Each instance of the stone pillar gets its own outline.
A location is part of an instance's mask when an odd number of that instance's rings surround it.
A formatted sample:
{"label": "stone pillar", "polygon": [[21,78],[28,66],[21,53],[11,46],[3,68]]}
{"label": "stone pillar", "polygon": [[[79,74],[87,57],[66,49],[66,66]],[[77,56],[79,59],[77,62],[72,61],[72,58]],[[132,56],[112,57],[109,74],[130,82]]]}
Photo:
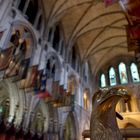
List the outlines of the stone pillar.
{"label": "stone pillar", "polygon": [[118,86],[120,83],[120,77],[119,73],[118,66],[113,67],[115,68],[116,78],[116,82]]}
{"label": "stone pillar", "polygon": [[36,29],[37,27],[37,25],[39,21],[39,19],[41,15],[41,11],[40,9],[37,13],[37,15],[35,19],[33,27],[34,26]]}
{"label": "stone pillar", "polygon": [[23,13],[25,14],[29,5],[30,0],[26,0],[25,7],[24,5]]}
{"label": "stone pillar", "polygon": [[104,72],[105,76],[106,84],[107,87],[110,86],[110,80],[109,75],[109,71],[105,71],[107,72]]}
{"label": "stone pillar", "polygon": [[126,70],[128,79],[128,83],[130,84],[133,83],[132,78],[130,66],[130,64],[126,66]]}

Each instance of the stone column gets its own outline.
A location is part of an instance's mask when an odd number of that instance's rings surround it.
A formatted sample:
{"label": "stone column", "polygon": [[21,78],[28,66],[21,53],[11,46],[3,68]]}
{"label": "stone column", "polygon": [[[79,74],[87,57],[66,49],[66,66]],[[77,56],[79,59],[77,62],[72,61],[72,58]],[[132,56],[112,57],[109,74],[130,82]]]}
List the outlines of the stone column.
{"label": "stone column", "polygon": [[107,72],[104,72],[105,76],[106,84],[107,87],[110,86],[110,80],[109,75],[109,71],[105,71]]}
{"label": "stone column", "polygon": [[23,11],[24,15],[25,14],[29,5],[30,0],[26,0],[25,5]]}
{"label": "stone column", "polygon": [[133,83],[132,77],[131,73],[130,64],[126,66],[126,70],[128,79],[128,83],[130,84]]}
{"label": "stone column", "polygon": [[116,80],[117,85],[121,84],[120,83],[120,78],[119,73],[118,66],[113,67],[115,68]]}
{"label": "stone column", "polygon": [[[39,21],[39,19],[41,15],[41,11],[40,9],[37,13],[34,23],[34,25],[33,25],[36,29]],[[40,29],[41,29],[41,28],[40,27]]]}

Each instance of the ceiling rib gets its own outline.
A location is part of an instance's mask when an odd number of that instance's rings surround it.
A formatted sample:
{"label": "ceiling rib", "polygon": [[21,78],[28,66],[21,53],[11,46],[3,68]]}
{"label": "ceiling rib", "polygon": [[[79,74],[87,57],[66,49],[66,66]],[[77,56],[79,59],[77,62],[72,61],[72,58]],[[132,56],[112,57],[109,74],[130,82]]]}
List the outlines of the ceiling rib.
{"label": "ceiling rib", "polygon": [[114,48],[119,47],[120,49],[120,45],[122,47],[126,47],[127,49],[127,46],[123,46],[123,44],[126,44],[126,41],[122,41],[124,42],[121,42],[117,44],[108,46],[104,46],[103,48],[100,48],[92,52],[91,53],[87,59],[92,56],[96,54],[96,53],[100,53],[99,52],[109,48],[113,48],[112,47]]}

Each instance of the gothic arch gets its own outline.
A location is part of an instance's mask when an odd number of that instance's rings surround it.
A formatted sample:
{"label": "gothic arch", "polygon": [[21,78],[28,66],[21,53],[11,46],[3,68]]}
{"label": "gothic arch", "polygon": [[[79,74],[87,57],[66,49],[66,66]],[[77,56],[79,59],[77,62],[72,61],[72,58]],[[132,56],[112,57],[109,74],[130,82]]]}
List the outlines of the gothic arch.
{"label": "gothic arch", "polygon": [[47,104],[42,101],[40,101],[40,105],[44,118],[44,132],[47,132],[48,128],[49,124],[48,126],[49,122],[49,112],[48,105],[45,105]]}
{"label": "gothic arch", "polygon": [[[126,120],[127,118],[127,123],[125,123],[123,128],[126,128],[131,125],[132,126],[136,128],[139,128],[139,122],[137,120],[127,117]],[[129,123],[130,122],[132,123]]]}
{"label": "gothic arch", "polygon": [[28,23],[24,21],[18,20],[16,20],[11,23],[12,27],[21,25],[22,26],[26,28],[31,34],[33,39],[33,47],[37,48],[36,43],[37,45],[37,38],[33,30],[31,25]]}
{"label": "gothic arch", "polygon": [[42,100],[38,100],[38,101],[34,107],[33,110],[34,110],[33,117],[31,117],[30,122],[31,122],[29,128],[30,126],[30,129],[35,136],[35,133],[39,137],[43,136],[43,134],[47,132],[49,124],[49,112],[48,107]]}
{"label": "gothic arch", "polygon": [[46,63],[50,57],[54,57],[56,61],[56,64],[58,65],[56,65],[59,70],[61,70],[62,66],[63,67],[61,62],[60,61],[60,60],[56,53],[54,52],[47,52],[46,55]]}
{"label": "gothic arch", "polygon": [[130,123],[127,123],[125,126],[125,128],[137,128],[134,124]]}
{"label": "gothic arch", "polygon": [[78,132],[79,128],[78,130],[78,124],[75,114],[72,112],[70,112],[67,116],[67,117],[64,124],[63,134],[63,138],[61,139],[66,140],[77,140],[78,138]]}
{"label": "gothic arch", "polygon": [[[18,89],[18,88],[15,83],[14,83],[11,81],[7,79],[6,80],[2,80],[0,83],[1,88],[4,89],[5,92],[3,92],[9,94],[5,96],[9,97],[9,117],[7,118],[9,123],[12,123],[13,121],[14,120],[15,122],[16,124],[16,121],[14,119],[14,118],[17,119],[19,118],[16,118],[16,110],[18,105],[20,111],[21,109],[22,110],[24,105],[24,99],[23,97],[21,101],[21,98],[19,94]],[[22,111],[21,111],[19,113],[19,117],[22,116]]]}
{"label": "gothic arch", "polygon": [[[37,48],[36,44],[37,44],[33,31],[27,26],[25,22],[19,21],[18,20],[11,23],[10,32],[6,40],[5,39],[6,44],[5,42],[6,47],[5,51],[7,52],[9,48],[9,54],[6,61],[11,63],[6,64],[8,68],[5,71],[5,76],[6,78],[17,74],[18,73],[19,75],[19,71],[21,67],[21,65],[24,65],[24,68],[28,66],[26,65],[29,65],[30,61],[31,63],[33,58],[34,60],[34,52]],[[19,67],[15,67],[16,64]]]}

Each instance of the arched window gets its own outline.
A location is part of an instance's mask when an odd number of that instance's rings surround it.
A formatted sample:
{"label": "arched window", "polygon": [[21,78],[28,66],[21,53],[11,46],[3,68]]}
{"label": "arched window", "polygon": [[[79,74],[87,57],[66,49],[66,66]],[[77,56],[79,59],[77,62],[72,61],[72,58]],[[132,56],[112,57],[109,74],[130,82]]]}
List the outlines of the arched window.
{"label": "arched window", "polygon": [[40,31],[42,27],[42,15],[40,15],[37,25],[37,30]]}
{"label": "arched window", "polygon": [[76,66],[76,61],[77,57],[76,56],[76,52],[75,47],[72,47],[72,66],[74,70]]}
{"label": "arched window", "polygon": [[88,89],[85,89],[83,96],[83,101],[84,109],[87,110],[89,109],[89,93]]}
{"label": "arched window", "polygon": [[[21,25],[14,25],[12,28],[11,36],[7,45],[8,45],[7,48],[9,49],[2,54],[4,55],[6,59],[2,59],[1,57],[1,67],[0,69],[5,68],[4,78],[5,77],[17,76],[18,78],[22,77],[21,79],[26,77],[27,69],[29,65],[31,56],[32,56],[33,44],[34,46],[33,41],[32,34],[30,32],[27,28]],[[7,64],[6,62],[7,60]]]}
{"label": "arched window", "polygon": [[20,0],[20,2],[18,8],[19,10],[23,12],[26,1],[27,0]]}
{"label": "arched window", "polygon": [[80,58],[78,56],[77,65],[77,71],[79,74],[80,70]]}
{"label": "arched window", "polygon": [[48,37],[48,41],[51,42],[52,34],[53,29],[51,27],[49,30]]}
{"label": "arched window", "polygon": [[[38,2],[35,0],[30,0],[26,13],[28,20],[29,21],[30,21],[33,25],[38,11]],[[22,0],[22,1],[23,1],[24,0]]]}
{"label": "arched window", "polygon": [[128,79],[127,75],[126,68],[125,64],[121,62],[119,65],[119,72],[120,80],[121,84],[127,84],[128,83]]}
{"label": "arched window", "polygon": [[60,55],[63,56],[64,56],[64,52],[65,50],[64,45],[64,41],[62,40],[61,44],[60,48],[61,46],[60,51]]}
{"label": "arched window", "polygon": [[102,74],[100,79],[101,81],[101,87],[106,87],[106,83],[105,74]]}
{"label": "arched window", "polygon": [[110,82],[110,86],[112,86],[116,85],[116,75],[115,71],[113,67],[111,67],[109,71],[109,76]]}
{"label": "arched window", "polygon": [[139,82],[140,81],[139,76],[138,70],[136,64],[134,63],[132,63],[130,67],[131,71],[132,78],[133,82]]}
{"label": "arched window", "polygon": [[60,31],[59,26],[56,26],[56,27],[53,38],[53,47],[57,52],[59,48],[60,35]]}
{"label": "arched window", "polygon": [[54,80],[55,76],[56,68],[55,62],[55,58],[53,56],[49,59],[48,60],[46,66],[47,77],[49,78],[53,78]]}

